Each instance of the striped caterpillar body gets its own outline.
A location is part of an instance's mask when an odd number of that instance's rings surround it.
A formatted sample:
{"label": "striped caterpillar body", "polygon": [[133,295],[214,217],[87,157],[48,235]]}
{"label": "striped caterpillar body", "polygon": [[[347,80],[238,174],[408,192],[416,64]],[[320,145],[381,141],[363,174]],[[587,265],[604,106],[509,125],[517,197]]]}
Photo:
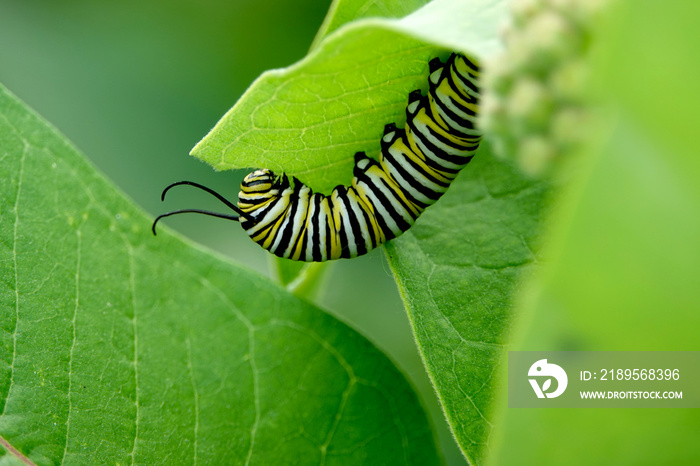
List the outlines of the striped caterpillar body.
{"label": "striped caterpillar body", "polygon": [[320,261],[357,257],[398,236],[410,228],[425,209],[437,201],[447,190],[461,169],[469,162],[479,146],[481,134],[475,126],[479,94],[477,85],[478,67],[465,56],[453,53],[444,64],[438,59],[430,61],[429,90],[425,97],[419,89],[410,93],[406,113],[407,121],[404,129],[397,128],[393,123],[385,126],[378,162],[362,152],[356,153],[351,186],[338,186],[327,196],[313,191],[298,180],[283,174],[278,176],[268,169],[257,170],[246,176],[241,185],[237,207],[209,189],[191,182],[179,182],[168,187],[164,192],[177,184],[189,184],[206,190],[216,196],[240,215],[234,216],[194,210],[170,212],[157,218],[184,212],[198,212],[239,221],[248,235],[263,248],[280,257],[304,261]]}

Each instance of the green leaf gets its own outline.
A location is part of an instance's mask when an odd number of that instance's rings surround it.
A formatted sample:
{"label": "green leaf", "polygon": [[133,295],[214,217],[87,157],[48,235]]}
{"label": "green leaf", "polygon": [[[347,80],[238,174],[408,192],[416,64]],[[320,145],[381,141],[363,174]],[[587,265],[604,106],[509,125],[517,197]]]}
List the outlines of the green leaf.
{"label": "green leaf", "polygon": [[18,453],[38,464],[78,463],[209,464],[395,463],[434,464],[439,462],[431,430],[413,390],[389,360],[355,331],[258,275],[223,261],[171,235],[164,227],[157,238],[150,233],[150,219],[119,194],[68,142],[5,90],[0,87],[0,174],[4,181],[0,190],[0,325],[3,331],[0,347],[0,431],[6,461],[17,463]]}
{"label": "green leaf", "polygon": [[393,18],[398,18],[406,15],[414,11],[428,2],[430,0],[385,0],[381,1],[371,0],[334,0],[313,42],[311,49],[313,50],[326,36],[345,24],[359,19],[372,17]]}
{"label": "green leaf", "polygon": [[537,259],[536,250],[547,190],[545,185],[525,178],[518,169],[506,162],[493,157],[488,146],[483,144],[478,153],[459,176],[450,189],[436,204],[427,210],[411,230],[386,245],[390,263],[399,286],[422,358],[435,388],[450,426],[465,456],[475,465],[482,462],[494,425],[492,412],[496,383],[495,376],[513,319],[512,300],[523,274],[531,270]]}
{"label": "green leaf", "polygon": [[384,125],[391,122],[403,125],[408,92],[418,88],[427,88],[427,63],[434,56],[448,56],[447,50],[462,51],[483,59],[498,50],[498,27],[503,17],[504,2],[500,0],[485,0],[466,2],[455,0],[436,0],[403,19],[365,19],[344,25],[326,38],[304,59],[291,67],[264,73],[215,127],[193,150],[192,154],[220,170],[236,168],[266,168],[296,176],[317,191],[330,192],[337,184],[349,184],[352,177],[353,156],[358,150],[377,155]]}
{"label": "green leaf", "polygon": [[[693,58],[700,36],[695,19],[700,13],[700,5],[694,2],[661,3],[625,1],[616,6],[615,14],[600,34],[600,61],[595,72],[603,102],[614,116],[607,121],[605,141],[586,153],[592,167],[563,201],[552,221],[554,242],[551,255],[556,258],[531,286],[522,325],[518,326],[519,339],[518,350],[645,351],[700,351],[697,335],[700,324],[700,241],[700,163],[695,114],[700,103],[700,92],[696,80],[700,66]],[[493,464],[529,463],[566,464],[699,464],[700,452],[697,435],[700,430],[700,416],[693,409],[534,409],[530,410],[505,410]]]}

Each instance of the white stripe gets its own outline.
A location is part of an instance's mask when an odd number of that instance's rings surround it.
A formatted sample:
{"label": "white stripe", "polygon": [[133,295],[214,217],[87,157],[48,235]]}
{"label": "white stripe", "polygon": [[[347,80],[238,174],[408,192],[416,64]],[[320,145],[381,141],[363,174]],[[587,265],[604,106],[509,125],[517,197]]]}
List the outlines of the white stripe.
{"label": "white stripe", "polygon": [[298,207],[295,213],[295,217],[291,219],[293,223],[292,228],[292,234],[289,240],[289,243],[284,253],[284,257],[290,257],[293,248],[303,229],[303,225],[309,206],[309,198],[310,188],[303,185],[299,192],[299,197],[297,200]]}
{"label": "white stripe", "polygon": [[464,149],[456,148],[440,140],[430,132],[430,126],[424,123],[417,118],[416,117],[413,121],[417,131],[421,134],[434,145],[441,149],[445,152],[450,155],[459,156],[464,156],[468,155],[470,151]]}
{"label": "white stripe", "polygon": [[[396,212],[411,226],[414,221],[409,212],[402,206],[400,202],[392,192],[387,188],[378,176],[372,176],[373,180],[373,184],[383,193],[390,202]],[[390,179],[386,181],[391,181]],[[400,232],[402,230],[397,230]]]}
{"label": "white stripe", "polygon": [[357,202],[357,198],[359,198],[359,194],[353,189],[354,196],[348,195],[349,203],[358,221],[362,236],[363,241],[368,252],[373,249],[372,241],[369,232],[371,225],[367,224],[367,222],[363,213],[365,211],[363,207]]}
{"label": "white stripe", "polygon": [[439,157],[431,151],[421,142],[420,138],[416,137],[413,133],[409,128],[407,135],[412,138],[423,154],[427,158],[435,162],[439,165],[445,168],[460,169],[464,166],[460,164],[455,164]]}
{"label": "white stripe", "polygon": [[330,230],[334,230],[330,226],[329,222],[330,222],[325,210],[324,205],[328,206],[328,198],[324,196],[321,201],[319,205],[319,219],[318,223],[320,243],[320,250],[323,260],[328,260],[326,248],[327,248],[327,241],[330,239],[326,237],[327,232],[326,227]]}
{"label": "white stripe", "polygon": [[371,189],[367,182],[363,181],[358,181],[358,186],[363,186],[365,194],[365,202],[374,206],[375,210],[375,217],[380,216],[391,232],[395,232],[400,231],[397,224],[393,219],[388,211],[387,211]]}
{"label": "white stripe", "polygon": [[[431,93],[430,99],[431,105],[431,109],[433,113],[437,112],[444,121],[449,125],[451,130],[456,130],[464,134],[471,136],[480,136],[482,132],[477,129],[472,128],[468,128],[453,120],[444,112],[442,108],[439,104],[435,99],[434,95]],[[472,122],[473,127],[474,125],[474,117],[468,116],[470,117],[462,119]]]}
{"label": "white stripe", "polygon": [[269,223],[282,214],[288,206],[289,202],[288,198],[293,190],[287,189],[283,191],[282,196],[274,201],[276,202],[274,205],[257,224],[251,226],[246,232],[249,236],[253,236]]}
{"label": "white stripe", "polygon": [[351,257],[355,257],[357,254],[357,250],[354,235],[350,223],[347,211],[347,207],[335,190],[332,195],[333,208],[337,208],[341,216],[341,228],[343,228],[346,233],[350,255]]}
{"label": "white stripe", "polygon": [[456,114],[461,118],[466,120],[470,120],[475,117],[464,112],[455,106],[451,100],[450,96],[436,88],[435,93],[438,98],[443,105],[451,111]]}
{"label": "white stripe", "polygon": [[313,261],[313,237],[316,227],[316,226],[313,220],[316,210],[316,206],[315,199],[318,194],[313,195],[315,196],[310,197],[309,202],[308,223],[307,232],[307,239],[303,246],[305,250],[305,255],[301,255],[303,256],[307,262]]}
{"label": "white stripe", "polygon": [[[460,73],[453,64],[452,70],[451,68],[452,79],[462,92],[462,94],[478,98],[480,97],[479,87],[475,80],[469,76],[465,76]],[[470,88],[459,79],[459,76],[461,76],[471,83],[477,90],[476,92]]]}
{"label": "white stripe", "polygon": [[[387,160],[386,165],[382,164],[385,171],[391,175],[402,190],[410,194],[411,197],[422,203],[430,205],[434,203],[435,201],[427,197],[419,191],[414,188],[402,175],[401,173],[394,168],[394,165]],[[417,173],[415,169],[406,162],[402,161],[397,161],[398,165],[409,171],[409,175],[412,175],[414,180],[419,184],[425,186],[429,181],[425,179],[425,177]],[[429,184],[434,185],[434,182]]]}

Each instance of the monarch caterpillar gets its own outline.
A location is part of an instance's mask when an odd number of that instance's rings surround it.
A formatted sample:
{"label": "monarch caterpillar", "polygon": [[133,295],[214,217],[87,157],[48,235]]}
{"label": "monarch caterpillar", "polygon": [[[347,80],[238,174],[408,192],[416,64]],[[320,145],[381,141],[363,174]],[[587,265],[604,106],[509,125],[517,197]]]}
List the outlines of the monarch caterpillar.
{"label": "monarch caterpillar", "polygon": [[278,176],[268,169],[257,170],[247,175],[242,182],[237,206],[207,187],[188,181],[175,182],[163,190],[162,199],[173,186],[189,185],[208,191],[239,215],[230,215],[194,209],[179,210],[157,216],[153,224],[153,234],[159,219],[175,214],[193,212],[239,221],[248,235],[263,248],[280,257],[303,261],[320,261],[357,257],[398,236],[410,228],[425,209],[437,201],[447,190],[459,172],[471,159],[478,148],[481,134],[476,127],[479,93],[477,83],[479,67],[463,55],[453,53],[444,64],[437,57],[429,63],[429,91],[425,97],[419,89],[410,93],[406,110],[406,129],[397,128],[393,122],[385,127],[378,161],[371,159],[363,152],[356,153],[351,186],[338,185],[328,196],[313,191],[297,179],[283,174]]}

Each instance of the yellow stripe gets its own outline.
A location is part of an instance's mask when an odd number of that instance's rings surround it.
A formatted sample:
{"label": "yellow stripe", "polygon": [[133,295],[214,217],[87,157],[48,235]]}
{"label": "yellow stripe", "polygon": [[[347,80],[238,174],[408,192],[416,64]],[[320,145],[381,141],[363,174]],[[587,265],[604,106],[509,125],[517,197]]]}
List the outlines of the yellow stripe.
{"label": "yellow stripe", "polygon": [[385,242],[386,238],[383,231],[380,227],[377,218],[377,214],[364,186],[359,186],[354,178],[353,180],[353,186],[357,194],[357,199],[359,204],[364,207],[365,212],[367,212],[370,220],[370,224],[378,245]]}

